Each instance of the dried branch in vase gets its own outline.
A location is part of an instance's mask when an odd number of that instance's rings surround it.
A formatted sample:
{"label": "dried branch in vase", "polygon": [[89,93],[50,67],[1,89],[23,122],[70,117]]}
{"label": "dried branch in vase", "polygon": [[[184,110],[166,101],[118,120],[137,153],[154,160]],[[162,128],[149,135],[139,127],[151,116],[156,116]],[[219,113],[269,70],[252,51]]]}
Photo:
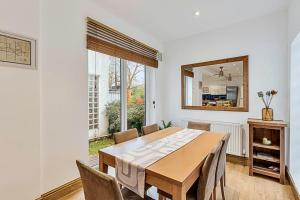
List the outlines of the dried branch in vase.
{"label": "dried branch in vase", "polygon": [[270,105],[274,96],[279,92],[275,90],[269,90],[271,91],[267,91],[264,93],[263,91],[259,91],[258,93],[258,97],[261,98],[265,106],[265,108],[270,108]]}
{"label": "dried branch in vase", "polygon": [[269,90],[271,91],[266,91],[265,93],[261,91],[258,92],[258,97],[261,98],[265,106],[264,110],[263,108],[262,111],[262,119],[268,121],[272,121],[273,119],[273,109],[270,108],[271,103],[273,98],[278,92],[274,90]]}

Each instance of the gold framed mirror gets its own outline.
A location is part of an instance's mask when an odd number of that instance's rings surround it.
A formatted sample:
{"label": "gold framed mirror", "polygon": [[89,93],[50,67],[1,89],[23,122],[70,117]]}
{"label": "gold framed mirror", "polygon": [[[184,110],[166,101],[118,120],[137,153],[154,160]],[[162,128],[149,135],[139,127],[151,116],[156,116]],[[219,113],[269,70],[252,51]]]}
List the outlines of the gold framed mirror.
{"label": "gold framed mirror", "polygon": [[204,110],[225,111],[248,112],[249,108],[248,89],[248,56],[241,56],[239,57],[229,58],[185,65],[181,65],[181,95],[182,109]]}

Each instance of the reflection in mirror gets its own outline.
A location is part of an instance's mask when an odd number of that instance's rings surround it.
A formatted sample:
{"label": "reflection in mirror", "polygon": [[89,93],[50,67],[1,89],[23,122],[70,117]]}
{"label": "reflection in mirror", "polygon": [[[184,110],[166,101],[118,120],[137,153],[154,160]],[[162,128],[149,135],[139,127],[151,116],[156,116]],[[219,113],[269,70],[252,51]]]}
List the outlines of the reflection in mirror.
{"label": "reflection in mirror", "polygon": [[193,106],[197,106],[200,109],[218,110],[219,107],[221,111],[222,110],[228,110],[238,108],[244,108],[245,100],[244,87],[244,83],[247,83],[245,75],[244,70],[249,68],[244,68],[244,64],[245,64],[243,60],[236,60],[238,61],[227,62],[215,64],[205,65],[197,66],[197,64],[184,66],[182,69],[184,97],[184,106],[192,108]]}

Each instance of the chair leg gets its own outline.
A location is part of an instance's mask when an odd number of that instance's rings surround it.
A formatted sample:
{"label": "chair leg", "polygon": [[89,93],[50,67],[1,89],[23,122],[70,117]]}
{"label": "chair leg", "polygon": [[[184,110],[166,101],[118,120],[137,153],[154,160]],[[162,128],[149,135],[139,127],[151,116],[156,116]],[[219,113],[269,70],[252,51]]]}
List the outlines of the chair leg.
{"label": "chair leg", "polygon": [[224,184],[224,176],[222,176],[220,182],[221,189],[222,199],[225,200],[226,199],[225,195],[224,186],[223,182]]}
{"label": "chair leg", "polygon": [[213,194],[213,199],[216,200],[216,187],[214,187]]}
{"label": "chair leg", "polygon": [[225,188],[226,184],[226,168],[224,171],[224,176],[223,174],[224,180],[223,178],[224,186]]}

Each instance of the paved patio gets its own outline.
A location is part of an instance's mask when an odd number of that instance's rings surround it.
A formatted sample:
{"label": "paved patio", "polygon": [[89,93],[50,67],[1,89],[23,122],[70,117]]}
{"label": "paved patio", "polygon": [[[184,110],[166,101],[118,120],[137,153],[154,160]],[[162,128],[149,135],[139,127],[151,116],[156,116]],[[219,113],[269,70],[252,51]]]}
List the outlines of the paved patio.
{"label": "paved patio", "polygon": [[99,167],[99,159],[98,155],[93,155],[95,156],[90,156],[89,159],[89,166],[93,168],[98,169]]}

